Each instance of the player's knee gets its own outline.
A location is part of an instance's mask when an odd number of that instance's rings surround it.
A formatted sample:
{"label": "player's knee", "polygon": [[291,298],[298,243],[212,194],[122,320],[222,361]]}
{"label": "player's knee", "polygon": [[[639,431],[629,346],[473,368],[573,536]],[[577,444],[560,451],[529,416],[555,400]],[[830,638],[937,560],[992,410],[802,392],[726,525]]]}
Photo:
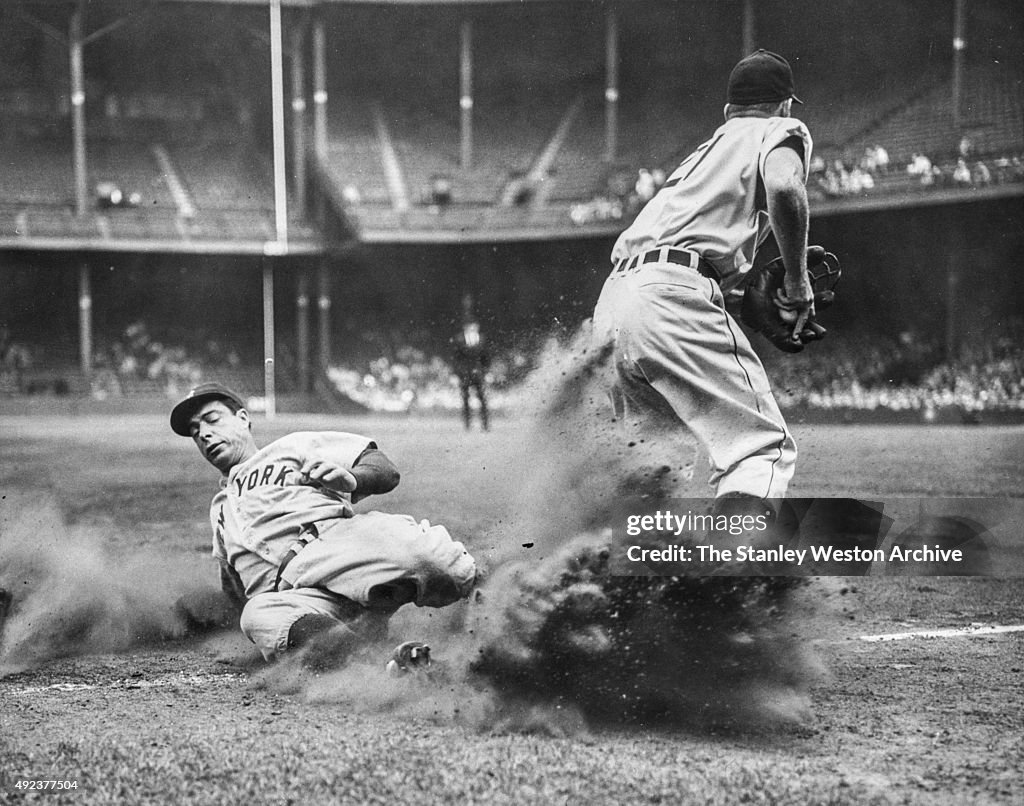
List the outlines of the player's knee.
{"label": "player's knee", "polygon": [[301,614],[286,606],[279,596],[272,594],[263,594],[251,598],[243,608],[239,621],[239,625],[243,634],[258,648],[265,660],[271,660],[287,649],[288,633],[291,625]]}
{"label": "player's knee", "polygon": [[251,634],[265,623],[267,614],[271,607],[269,602],[264,601],[264,597],[260,596],[256,596],[248,600],[242,610],[239,620],[239,625],[242,631],[246,636],[251,638]]}

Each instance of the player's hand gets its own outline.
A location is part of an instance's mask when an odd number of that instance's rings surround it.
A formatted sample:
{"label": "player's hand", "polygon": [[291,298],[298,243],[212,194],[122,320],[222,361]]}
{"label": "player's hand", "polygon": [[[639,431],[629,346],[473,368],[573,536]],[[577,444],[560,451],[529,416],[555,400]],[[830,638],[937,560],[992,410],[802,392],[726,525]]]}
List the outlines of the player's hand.
{"label": "player's hand", "polygon": [[806,274],[802,274],[797,278],[793,278],[787,273],[784,278],[783,287],[777,289],[774,302],[780,311],[780,316],[785,322],[793,324],[793,338],[799,341],[799,335],[803,330],[806,323],[815,314],[814,297],[814,291]]}
{"label": "player's hand", "polygon": [[300,479],[303,484],[320,487],[336,492],[347,493],[355,491],[357,484],[356,477],[346,468],[332,461],[320,459],[312,459],[306,461],[299,470]]}

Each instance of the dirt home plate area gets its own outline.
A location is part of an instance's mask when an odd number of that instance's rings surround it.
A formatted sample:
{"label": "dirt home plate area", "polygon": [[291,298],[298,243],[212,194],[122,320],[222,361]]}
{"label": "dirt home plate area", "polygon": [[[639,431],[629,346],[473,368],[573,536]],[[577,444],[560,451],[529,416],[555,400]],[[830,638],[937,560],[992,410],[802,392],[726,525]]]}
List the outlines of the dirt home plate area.
{"label": "dirt home plate area", "polygon": [[1011,516],[1024,488],[1024,426],[793,426],[801,453],[792,496],[897,501],[968,499],[994,550],[988,577],[900,575],[875,566],[866,577],[815,577],[794,582],[783,604],[747,588],[711,595],[700,587],[650,600],[635,624],[638,645],[605,651],[588,621],[609,591],[592,581],[595,546],[582,495],[600,488],[603,464],[562,474],[555,466],[569,452],[557,439],[538,448],[527,416],[497,418],[491,433],[465,432],[456,418],[283,415],[254,421],[261,442],[296,430],[351,430],[374,438],[402,471],[402,485],[370,506],[444,524],[488,566],[488,578],[470,602],[437,612],[405,607],[393,620],[389,645],[412,638],[428,641],[437,662],[431,675],[391,679],[382,672],[387,649],[370,649],[342,670],[314,673],[287,663],[264,666],[235,628],[192,635],[174,602],[217,590],[217,569],[209,554],[207,508],[219,480],[189,441],[173,436],[163,415],[0,416],[0,585],[12,594],[0,644],[0,803],[326,803],[635,804],[644,803],[939,804],[1024,803],[1024,577],[1015,565],[1024,525]]}

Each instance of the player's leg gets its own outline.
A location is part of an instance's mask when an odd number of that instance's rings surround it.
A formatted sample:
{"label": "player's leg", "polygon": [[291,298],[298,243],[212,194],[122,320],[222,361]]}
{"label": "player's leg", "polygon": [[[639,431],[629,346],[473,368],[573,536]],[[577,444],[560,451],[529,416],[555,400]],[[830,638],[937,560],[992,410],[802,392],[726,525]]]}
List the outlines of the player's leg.
{"label": "player's leg", "polygon": [[[795,468],[796,446],[771,391],[765,371],[741,329],[726,312],[718,285],[706,279],[694,287],[650,288],[637,296],[638,311],[631,317],[636,326],[624,335],[630,340],[626,350],[635,353],[634,386],[649,387],[658,393],[708,450],[712,466],[711,482],[718,496],[741,493],[758,498],[783,498]],[[635,390],[626,397],[636,399],[640,393]]]}
{"label": "player's leg", "polygon": [[469,378],[461,377],[459,379],[462,402],[462,411],[464,426],[466,430],[470,430],[471,424],[470,386]]}
{"label": "player's leg", "polygon": [[378,614],[370,614],[356,604],[328,591],[314,588],[296,588],[285,591],[259,594],[249,599],[241,614],[240,623],[243,634],[253,642],[266,660],[272,660],[290,651],[297,651],[318,643],[319,656],[331,658],[335,663],[340,662],[359,646],[386,634],[386,621]]}
{"label": "player's leg", "polygon": [[476,579],[476,563],[461,543],[453,540],[445,528],[406,516],[373,511],[343,520],[326,530],[291,561],[282,578],[295,587],[324,587],[375,612],[391,613],[404,604],[412,602],[419,606],[440,607],[451,604],[468,595]]}
{"label": "player's leg", "polygon": [[480,408],[481,426],[484,431],[489,430],[489,415],[486,392],[486,385],[484,377],[480,374],[474,378],[474,384]]}

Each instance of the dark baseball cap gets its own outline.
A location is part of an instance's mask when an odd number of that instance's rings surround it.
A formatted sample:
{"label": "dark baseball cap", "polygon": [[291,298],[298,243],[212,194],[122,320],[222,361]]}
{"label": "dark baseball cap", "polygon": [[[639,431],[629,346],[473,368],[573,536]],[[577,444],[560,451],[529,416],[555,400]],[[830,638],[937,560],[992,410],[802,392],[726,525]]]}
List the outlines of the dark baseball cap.
{"label": "dark baseball cap", "polygon": [[803,103],[795,94],[792,70],[787,60],[778,54],[763,49],[759,49],[736,64],[729,77],[727,99],[730,104],[745,105],[764,103],[779,102],[792,98],[795,103]]}
{"label": "dark baseball cap", "polygon": [[213,399],[221,399],[230,401],[240,408],[245,406],[243,401],[239,395],[224,385],[216,382],[208,382],[196,386],[173,408],[170,417],[171,428],[176,434],[187,437],[191,436],[189,429],[189,421],[197,409],[204,403]]}

